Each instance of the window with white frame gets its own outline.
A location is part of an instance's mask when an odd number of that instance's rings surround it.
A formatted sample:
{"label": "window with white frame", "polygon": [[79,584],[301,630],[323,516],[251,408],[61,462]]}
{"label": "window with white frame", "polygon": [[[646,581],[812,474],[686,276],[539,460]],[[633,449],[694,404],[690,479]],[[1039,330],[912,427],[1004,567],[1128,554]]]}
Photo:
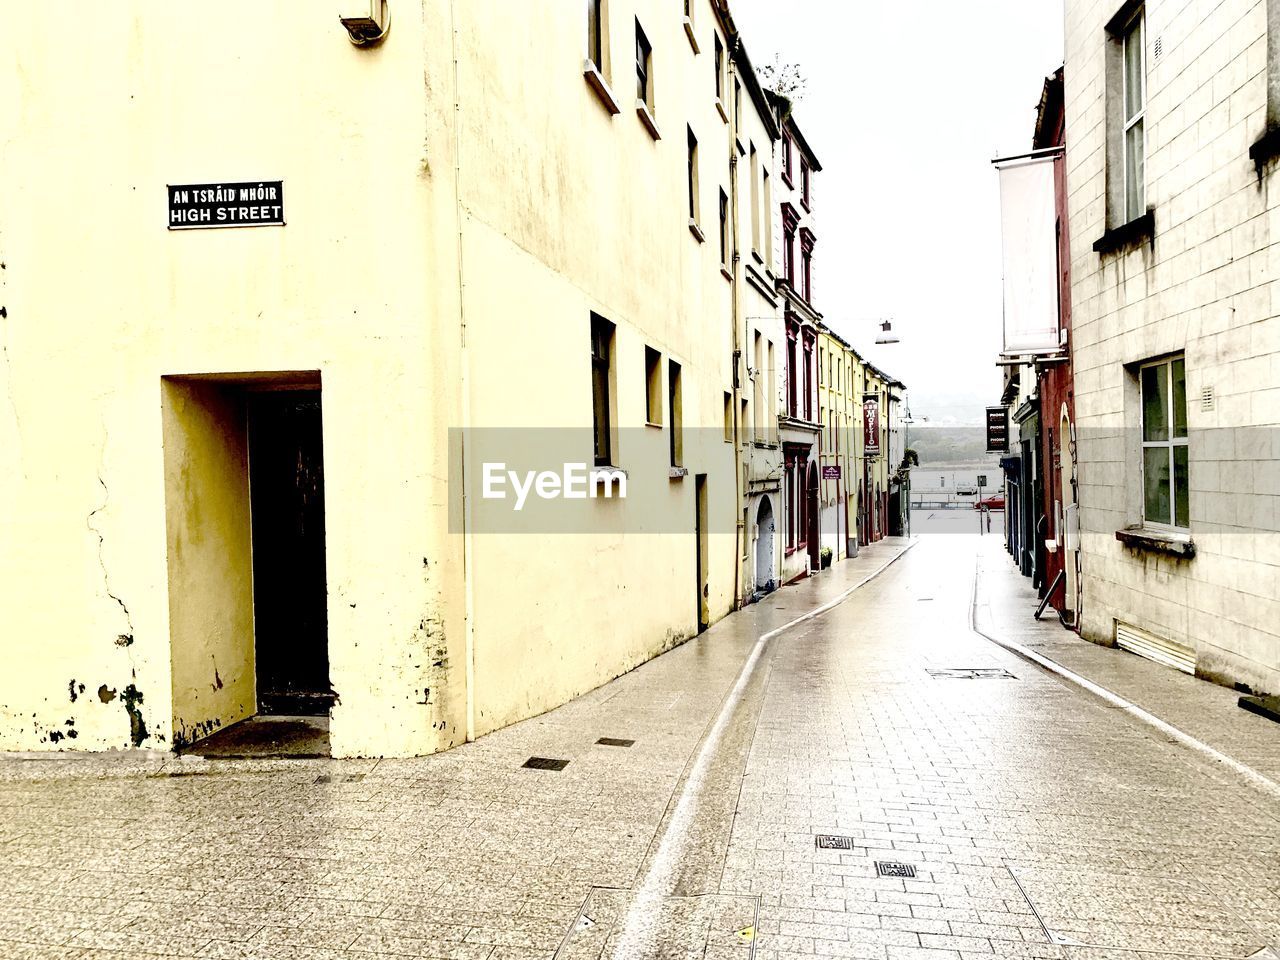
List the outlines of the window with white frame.
{"label": "window with white frame", "polygon": [[1139,8],[1120,35],[1123,51],[1122,109],[1123,141],[1124,223],[1145,214],[1145,134],[1144,129],[1146,84],[1145,32],[1143,9]]}
{"label": "window with white frame", "polygon": [[1179,356],[1142,365],[1138,371],[1141,402],[1143,521],[1148,526],[1189,529],[1189,457],[1185,371],[1185,359]]}

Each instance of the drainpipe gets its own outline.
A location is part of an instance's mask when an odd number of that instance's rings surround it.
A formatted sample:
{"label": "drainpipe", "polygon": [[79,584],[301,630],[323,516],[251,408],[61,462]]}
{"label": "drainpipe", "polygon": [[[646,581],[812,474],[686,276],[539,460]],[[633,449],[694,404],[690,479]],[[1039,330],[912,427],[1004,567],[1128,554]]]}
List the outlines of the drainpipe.
{"label": "drainpipe", "polygon": [[453,77],[454,85],[453,107],[455,214],[457,221],[457,262],[461,408],[462,429],[459,433],[459,447],[462,505],[465,679],[466,693],[465,716],[465,738],[467,742],[475,741],[475,675],[473,565],[473,542],[472,499],[467,495],[468,453],[466,432],[470,425],[469,378],[469,360],[465,306],[463,207],[461,200],[460,79],[456,3],[450,2],[450,13],[452,32]]}
{"label": "drainpipe", "polygon": [[[733,366],[731,415],[733,426],[735,505],[735,526],[740,532],[735,539],[734,574],[734,608],[742,607],[741,589],[743,562],[741,548],[747,545],[748,524],[741,520],[743,503],[745,498],[740,430],[740,371],[743,361],[743,344],[740,327],[742,313],[741,258],[739,247],[740,234],[737,143],[740,119],[733,94],[737,80],[736,50],[741,41],[735,33],[728,56],[729,74],[725,92],[732,114],[729,142],[730,185],[730,220],[732,235],[731,285],[733,344]],[[757,418],[761,411],[753,411]]]}

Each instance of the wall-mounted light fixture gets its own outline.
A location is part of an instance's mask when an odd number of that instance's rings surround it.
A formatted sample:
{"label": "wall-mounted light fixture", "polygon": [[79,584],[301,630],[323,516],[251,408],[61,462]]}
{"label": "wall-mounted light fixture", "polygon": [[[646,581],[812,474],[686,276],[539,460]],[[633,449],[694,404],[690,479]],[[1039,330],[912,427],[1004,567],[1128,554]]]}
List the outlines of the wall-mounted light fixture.
{"label": "wall-mounted light fixture", "polygon": [[360,47],[370,47],[379,44],[388,34],[390,23],[390,13],[387,0],[343,0],[343,5],[340,9],[339,18],[353,44]]}

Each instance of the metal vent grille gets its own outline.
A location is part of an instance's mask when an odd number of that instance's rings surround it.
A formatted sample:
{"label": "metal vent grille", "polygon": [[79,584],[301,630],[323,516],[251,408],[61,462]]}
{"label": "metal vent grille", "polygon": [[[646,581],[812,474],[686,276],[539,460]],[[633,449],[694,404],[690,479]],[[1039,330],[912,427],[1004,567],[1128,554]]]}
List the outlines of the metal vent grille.
{"label": "metal vent grille", "polygon": [[1172,640],[1157,636],[1133,625],[1117,621],[1115,628],[1115,637],[1117,646],[1143,657],[1190,674],[1195,674],[1196,655],[1194,649]]}
{"label": "metal vent grille", "polygon": [[874,861],[878,877],[905,878],[913,878],[917,875],[915,866],[910,864],[884,861]]}
{"label": "metal vent grille", "polygon": [[852,837],[833,835],[815,835],[815,844],[818,849],[854,850],[854,841]]}
{"label": "metal vent grille", "polygon": [[529,769],[556,771],[561,771],[568,765],[569,760],[540,757],[535,756],[528,759],[522,766]]}
{"label": "metal vent grille", "polygon": [[1214,410],[1215,400],[1214,388],[1211,386],[1203,386],[1201,389],[1200,399],[1202,412],[1210,412]]}
{"label": "metal vent grille", "polygon": [[1153,50],[1153,59],[1158,60],[1161,58],[1163,50],[1162,49],[1162,36],[1157,36],[1154,41]]}

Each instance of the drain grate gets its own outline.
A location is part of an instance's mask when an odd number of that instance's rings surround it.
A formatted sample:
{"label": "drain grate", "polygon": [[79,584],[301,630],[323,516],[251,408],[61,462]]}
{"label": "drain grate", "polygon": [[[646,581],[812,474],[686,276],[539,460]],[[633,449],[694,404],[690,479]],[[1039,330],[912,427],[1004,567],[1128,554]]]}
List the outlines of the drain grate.
{"label": "drain grate", "polygon": [[835,835],[815,835],[815,841],[817,849],[848,850],[854,850],[854,841],[851,837]]}
{"label": "drain grate", "polygon": [[633,746],[636,741],[632,739],[624,739],[608,737],[601,737],[596,742],[596,744],[614,747],[620,747],[624,748]]}
{"label": "drain grate", "polygon": [[879,877],[898,878],[916,878],[916,867],[910,864],[887,861],[875,861],[876,872]]}
{"label": "drain grate", "polygon": [[939,669],[927,669],[927,673],[932,677],[943,679],[1018,679],[1015,675],[1002,668],[943,668]]}
{"label": "drain grate", "polygon": [[554,771],[562,771],[568,764],[569,760],[541,757],[534,756],[528,759],[522,766],[523,768]]}
{"label": "drain grate", "polygon": [[327,784],[336,782],[341,783],[353,783],[362,781],[365,778],[363,773],[335,776],[326,774],[319,775],[314,782],[317,784]]}

